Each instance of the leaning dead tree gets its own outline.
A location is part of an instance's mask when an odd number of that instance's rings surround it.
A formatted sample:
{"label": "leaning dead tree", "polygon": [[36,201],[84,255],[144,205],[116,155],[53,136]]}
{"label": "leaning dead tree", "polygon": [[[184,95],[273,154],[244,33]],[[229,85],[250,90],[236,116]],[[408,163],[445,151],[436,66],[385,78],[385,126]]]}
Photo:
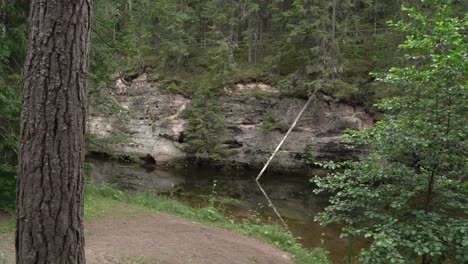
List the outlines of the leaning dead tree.
{"label": "leaning dead tree", "polygon": [[288,226],[284,219],[279,212],[276,207],[272,202],[265,190],[263,188],[259,181],[270,164],[271,162],[279,151],[286,140],[295,127],[305,111],[308,107],[315,97],[314,93],[313,95],[310,96],[308,100],[299,113],[287,132],[274,151],[270,157],[267,161],[255,180],[257,185],[267,200],[269,204],[269,207],[271,207],[281,222],[284,227],[289,230]]}

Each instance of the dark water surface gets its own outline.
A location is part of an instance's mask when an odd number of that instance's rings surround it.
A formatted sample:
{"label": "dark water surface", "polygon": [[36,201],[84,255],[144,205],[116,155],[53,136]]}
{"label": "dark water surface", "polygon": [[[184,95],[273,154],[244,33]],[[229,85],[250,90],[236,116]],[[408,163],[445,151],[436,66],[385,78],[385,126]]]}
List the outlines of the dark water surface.
{"label": "dark water surface", "polygon": [[[202,207],[208,204],[210,195],[216,198],[217,205],[224,210],[226,215],[239,219],[245,218],[255,214],[266,220],[270,218],[275,222],[276,218],[254,181],[257,171],[227,170],[204,169],[196,168],[180,170],[163,170],[152,168],[146,168],[132,164],[124,164],[114,161],[107,161],[92,159],[86,160],[90,166],[90,174],[97,183],[105,183],[112,184],[123,190],[134,191],[153,191],[173,196],[192,207]],[[314,195],[309,181],[310,176],[295,174],[267,174],[262,177],[261,183],[273,202],[287,222],[294,235],[301,238],[299,242],[308,248],[321,247],[328,251],[334,263],[343,263],[344,256],[349,252],[348,241],[339,237],[340,231],[338,226],[331,226],[323,227],[313,221],[314,216],[327,205],[327,197]],[[365,242],[358,241],[353,244],[352,254],[356,255]]]}

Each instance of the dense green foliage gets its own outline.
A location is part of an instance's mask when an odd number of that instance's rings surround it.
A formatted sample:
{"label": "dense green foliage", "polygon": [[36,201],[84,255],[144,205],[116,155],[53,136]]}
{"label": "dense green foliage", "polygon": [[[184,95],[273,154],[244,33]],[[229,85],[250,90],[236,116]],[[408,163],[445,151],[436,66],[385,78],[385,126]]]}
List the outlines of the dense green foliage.
{"label": "dense green foliage", "polygon": [[16,156],[18,144],[18,135],[20,104],[19,96],[20,84],[20,73],[24,58],[26,42],[25,40],[26,28],[26,8],[17,1],[12,1],[8,0],[0,2],[0,210],[11,210],[14,208],[15,194]]}
{"label": "dense green foliage", "polygon": [[[95,78],[102,78],[117,70],[125,73],[128,78],[145,72],[168,88],[174,88],[175,84],[182,94],[193,95],[198,88],[201,79],[217,80],[212,85],[223,88],[227,84],[247,78],[281,84],[286,93],[303,96],[312,90],[319,89],[341,100],[360,101],[368,100],[365,95],[367,91],[365,85],[371,81],[368,74],[371,70],[382,69],[393,63],[397,45],[401,37],[388,29],[385,20],[400,17],[399,6],[403,1],[381,1],[359,0],[333,1],[277,0],[273,1],[253,0],[246,1],[214,0],[203,1],[193,0],[176,2],[167,0],[154,1],[142,0],[97,0],[94,30],[94,55],[93,66]],[[257,72],[253,76],[249,70],[254,64]]]}
{"label": "dense green foliage", "polygon": [[343,233],[350,238],[361,236],[372,238],[370,248],[362,251],[359,258],[361,263],[412,263],[418,260],[422,263],[442,263],[447,260],[468,263],[468,198],[466,188],[468,171],[466,162],[467,152],[466,140],[468,128],[467,115],[468,98],[466,93],[468,72],[467,17],[456,17],[447,2],[439,0],[427,2],[432,12],[428,15],[417,11],[413,8],[404,8],[410,20],[398,22],[395,26],[407,34],[406,41],[400,46],[405,52],[405,66],[391,68],[387,74],[379,76],[380,81],[397,86],[403,95],[382,100],[377,106],[386,114],[384,120],[362,132],[349,132],[345,140],[352,146],[365,145],[371,150],[369,156],[362,161],[321,164],[329,168],[341,168],[336,172],[324,178],[315,178],[319,193],[325,191],[333,194],[328,207],[317,219],[324,224],[336,222],[344,224]]}

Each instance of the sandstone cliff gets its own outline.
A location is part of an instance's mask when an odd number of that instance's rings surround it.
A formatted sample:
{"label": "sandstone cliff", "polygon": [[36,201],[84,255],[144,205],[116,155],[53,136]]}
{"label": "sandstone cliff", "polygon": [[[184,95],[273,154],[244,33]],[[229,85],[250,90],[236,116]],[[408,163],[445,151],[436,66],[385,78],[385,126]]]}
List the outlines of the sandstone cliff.
{"label": "sandstone cliff", "polygon": [[[100,137],[116,135],[125,135],[125,140],[111,144],[112,151],[144,157],[150,154],[158,163],[174,159],[185,158],[189,156],[184,150],[183,143],[184,126],[186,122],[182,116],[183,111],[190,106],[191,99],[160,89],[157,83],[146,81],[146,76],[142,75],[127,85],[118,79],[110,95],[123,111],[128,112],[125,119],[119,119],[116,115],[104,114],[91,110],[88,120],[88,132]],[[224,111],[224,119],[228,132],[223,140],[226,148],[230,149],[230,155],[224,158],[224,162],[256,166],[263,164],[284,135],[283,130],[265,130],[266,116],[285,127],[291,123],[307,100],[282,96],[275,88],[263,83],[249,83],[247,84],[238,84],[234,87],[226,90],[224,95],[219,98]],[[274,164],[286,168],[297,168],[303,165],[302,156],[306,145],[310,145],[316,160],[339,160],[358,158],[362,154],[360,150],[348,150],[341,142],[342,135],[347,128],[361,130],[373,124],[372,118],[362,108],[340,103],[323,94],[316,94],[317,98],[305,113],[276,158]]]}

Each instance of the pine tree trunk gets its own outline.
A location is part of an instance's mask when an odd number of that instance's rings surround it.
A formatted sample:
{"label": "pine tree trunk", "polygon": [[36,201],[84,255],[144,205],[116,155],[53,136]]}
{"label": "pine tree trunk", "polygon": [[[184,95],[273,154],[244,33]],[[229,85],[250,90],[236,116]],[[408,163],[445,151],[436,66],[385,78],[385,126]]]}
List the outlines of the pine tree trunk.
{"label": "pine tree trunk", "polygon": [[30,12],[29,43],[24,72],[20,154],[19,155],[19,173],[17,187],[17,208],[16,259],[17,264],[40,263],[85,263],[83,227],[83,184],[82,165],[84,158],[84,140],[87,78],[88,72],[90,32],[91,0],[32,0]]}
{"label": "pine tree trunk", "polygon": [[1,0],[0,5],[0,37],[4,37],[6,33],[6,30],[5,21],[3,9],[5,5],[5,4],[4,0]]}
{"label": "pine tree trunk", "polygon": [[332,11],[332,39],[333,43],[335,41],[336,31],[336,0],[333,0]]}
{"label": "pine tree trunk", "polygon": [[253,33],[251,27],[251,18],[248,18],[248,35],[249,33],[248,40],[248,63],[252,63],[253,58],[252,60],[253,41]]}
{"label": "pine tree trunk", "polygon": [[377,34],[377,0],[374,0],[374,34]]}

